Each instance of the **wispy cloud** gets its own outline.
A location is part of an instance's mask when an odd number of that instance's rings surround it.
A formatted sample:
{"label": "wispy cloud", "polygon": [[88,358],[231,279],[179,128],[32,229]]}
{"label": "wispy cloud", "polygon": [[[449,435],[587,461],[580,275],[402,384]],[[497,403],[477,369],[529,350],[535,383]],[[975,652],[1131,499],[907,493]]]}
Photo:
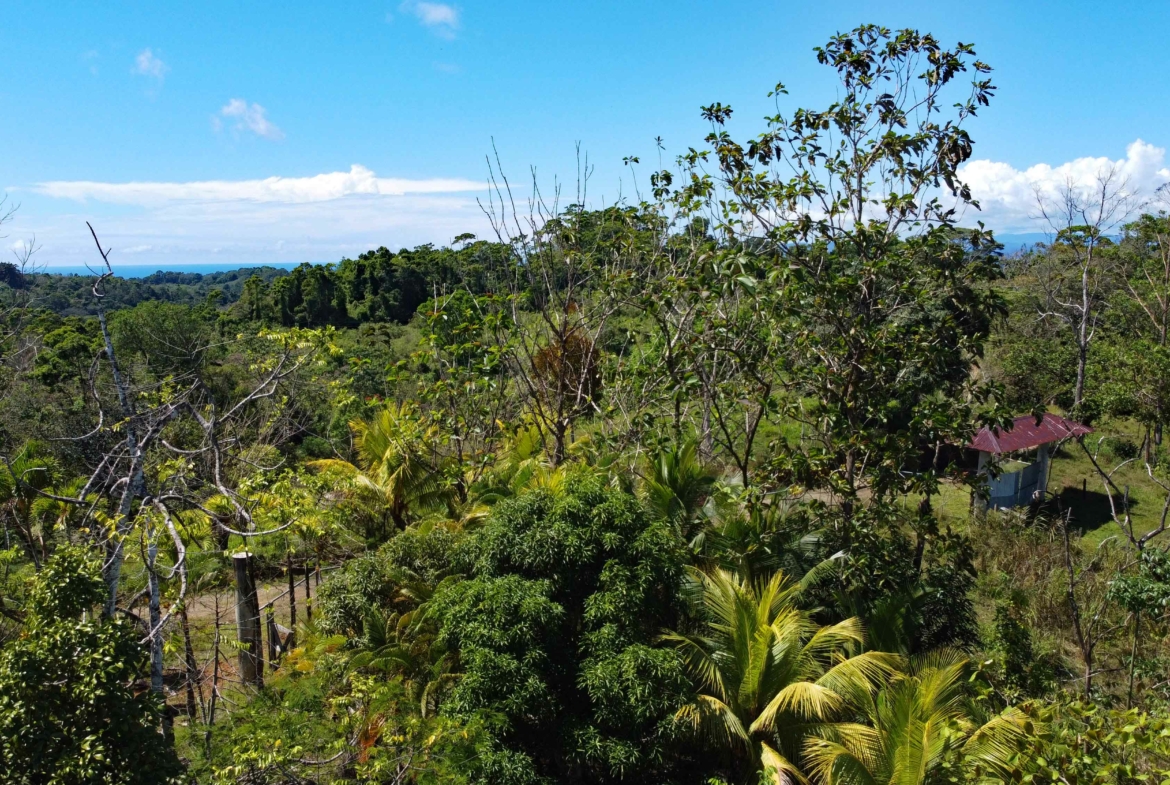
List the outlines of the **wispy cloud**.
{"label": "wispy cloud", "polygon": [[27,187],[39,197],[29,201],[37,212],[23,211],[21,231],[35,234],[43,248],[38,258],[51,266],[86,264],[94,252],[84,221],[93,221],[103,240],[115,248],[114,262],[158,264],[223,260],[228,263],[312,261],[332,261],[380,246],[398,248],[427,243],[446,244],[463,231],[487,236],[492,232],[474,194],[487,189],[485,182],[455,178],[412,179],[380,177],[366,167],[354,165],[347,171],[329,172],[307,177],[274,177],[252,180],[212,180],[181,182],[131,182],[61,181],[43,182]]}
{"label": "wispy cloud", "polygon": [[81,58],[82,62],[87,64],[90,73],[95,76],[99,74],[99,69],[97,65],[97,61],[100,55],[98,51],[91,49],[82,53]]}
{"label": "wispy cloud", "polygon": [[358,195],[373,196],[392,196],[480,191],[486,188],[483,182],[460,179],[422,179],[382,178],[366,167],[354,163],[348,172],[330,172],[308,177],[274,177],[252,180],[218,180],[183,182],[139,182],[117,183],[86,181],[53,181],[39,183],[32,187],[35,192],[46,196],[81,201],[94,201],[155,207],[178,202],[241,202],[298,204],[330,201]]}
{"label": "wispy cloud", "polygon": [[460,14],[457,8],[446,3],[426,2],[422,0],[407,0],[400,5],[399,10],[403,13],[412,15],[423,25],[429,28],[438,35],[449,39],[454,38],[460,24]]}
{"label": "wispy cloud", "polygon": [[170,202],[154,208],[128,210],[125,206],[102,209],[97,205],[49,216],[24,215],[26,229],[35,233],[42,248],[37,260],[51,266],[91,263],[95,250],[84,221],[92,221],[104,243],[112,246],[115,271],[120,263],[167,265],[186,262],[263,263],[313,261],[333,261],[381,246],[397,249],[426,243],[447,244],[464,231],[491,237],[491,227],[472,195],[426,193],[383,196],[358,195],[317,203],[207,202]]}
{"label": "wispy cloud", "polygon": [[972,160],[960,168],[960,179],[971,187],[972,194],[980,203],[982,211],[969,211],[965,218],[971,221],[978,219],[1000,232],[1043,232],[1049,228],[1039,215],[1037,193],[1047,200],[1055,199],[1063,188],[1071,184],[1074,189],[1092,189],[1101,174],[1113,168],[1120,177],[1126,181],[1128,190],[1139,198],[1151,198],[1156,189],[1170,180],[1170,169],[1166,165],[1166,150],[1138,139],[1127,146],[1125,157],[1115,160],[1105,157],[1084,157],[1054,165],[1039,163],[1023,169],[1018,169],[1007,163],[988,160]]}
{"label": "wispy cloud", "polygon": [[[234,120],[234,127],[237,132],[248,131],[258,136],[273,140],[279,140],[284,138],[284,132],[267,118],[267,109],[256,103],[249,104],[245,99],[233,98],[220,111],[220,116]],[[218,117],[213,117],[213,126],[217,131],[222,127],[222,123]]]}
{"label": "wispy cloud", "polygon": [[135,59],[135,65],[131,72],[140,75],[150,77],[161,83],[164,79],[166,74],[170,69],[162,60],[153,53],[152,49],[148,47],[139,53]]}

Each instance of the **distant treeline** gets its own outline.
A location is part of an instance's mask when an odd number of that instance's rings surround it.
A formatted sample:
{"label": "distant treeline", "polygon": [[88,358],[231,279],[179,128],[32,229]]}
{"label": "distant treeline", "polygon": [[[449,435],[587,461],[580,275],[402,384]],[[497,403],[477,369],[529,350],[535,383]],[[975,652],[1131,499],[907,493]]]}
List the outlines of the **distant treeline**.
{"label": "distant treeline", "polygon": [[[484,242],[472,242],[469,234],[461,248],[436,248],[430,244],[393,253],[384,246],[332,265],[303,264],[291,270],[269,267],[250,267],[208,274],[160,271],[142,278],[114,278],[105,285],[105,309],[115,310],[153,301],[192,305],[211,304],[222,308],[230,306],[243,319],[284,326],[354,326],[368,322],[408,322],[420,304],[439,292],[458,286],[479,294],[487,290],[492,268],[510,254],[506,246]],[[24,289],[35,306],[50,310],[61,316],[88,316],[96,314],[92,289],[97,277],[89,275],[64,275],[40,272],[24,273],[10,263],[0,264],[0,282],[16,289]]]}
{"label": "distant treeline", "polygon": [[336,265],[301,265],[282,277],[267,282],[261,279],[246,280],[237,307],[238,314],[244,319],[290,327],[353,326],[369,322],[408,322],[422,303],[441,292],[461,288],[480,294],[490,290],[490,282],[512,253],[508,246],[484,242],[470,242],[459,248],[436,248],[429,244],[395,254],[384,247],[362,254],[356,259],[344,259]]}
{"label": "distant treeline", "polygon": [[[194,305],[204,303],[210,294],[218,292],[214,299],[221,304],[229,304],[238,300],[248,279],[254,278],[265,284],[288,274],[288,270],[267,266],[204,274],[159,271],[143,278],[123,278],[116,275],[104,288],[104,305],[108,311],[133,307],[143,302],[158,301]],[[34,306],[48,309],[62,316],[96,316],[93,288],[97,276],[40,272],[23,273],[12,263],[0,263],[0,283],[25,291]]]}

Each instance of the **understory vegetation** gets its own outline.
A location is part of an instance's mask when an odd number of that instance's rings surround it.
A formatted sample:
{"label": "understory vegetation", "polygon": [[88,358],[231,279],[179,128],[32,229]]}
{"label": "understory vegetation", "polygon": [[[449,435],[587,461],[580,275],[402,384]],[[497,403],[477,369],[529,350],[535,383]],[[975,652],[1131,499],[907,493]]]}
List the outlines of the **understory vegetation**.
{"label": "understory vegetation", "polygon": [[[96,276],[63,278],[5,266],[0,277],[0,781],[18,783],[675,783],[679,785],[1165,782],[1170,776],[1170,535],[1170,454],[1162,442],[1170,411],[1170,220],[1154,194],[1134,194],[1116,172],[1037,198],[1052,241],[1008,255],[988,228],[957,223],[978,214],[959,168],[974,152],[968,128],[995,96],[989,68],[966,43],[948,48],[928,34],[863,25],[815,50],[839,98],[824,109],[791,109],[782,84],[761,132],[739,141],[728,105],[703,107],[711,135],[647,180],[644,199],[593,209],[582,182],[568,204],[512,194],[501,171],[487,206],[495,235],[281,271],[124,281],[93,227]],[[982,512],[983,481],[966,446],[978,430],[1049,411],[1091,426],[1092,434],[1055,443],[1048,492],[1026,507]]]}

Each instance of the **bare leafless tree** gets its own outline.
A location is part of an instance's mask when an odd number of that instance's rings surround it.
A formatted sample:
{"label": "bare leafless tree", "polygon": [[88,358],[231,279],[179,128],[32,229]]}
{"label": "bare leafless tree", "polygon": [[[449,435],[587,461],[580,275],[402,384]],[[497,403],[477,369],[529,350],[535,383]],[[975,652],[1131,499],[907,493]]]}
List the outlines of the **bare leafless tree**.
{"label": "bare leafless tree", "polygon": [[[34,352],[33,344],[23,338],[25,321],[33,305],[31,290],[28,284],[28,276],[38,270],[34,260],[39,248],[34,235],[12,249],[13,262],[0,261],[0,364],[12,369],[24,365]],[[14,219],[19,206],[8,203],[7,197],[0,198],[0,230]],[[8,235],[0,233],[0,239],[6,239]]]}
{"label": "bare leafless tree", "polygon": [[487,202],[480,204],[499,242],[507,245],[514,253],[501,277],[507,294],[504,306],[509,318],[497,323],[495,339],[505,348],[512,373],[526,412],[541,433],[550,462],[555,466],[566,459],[577,421],[599,411],[602,376],[600,339],[622,302],[605,285],[620,278],[629,265],[628,248],[612,239],[626,217],[622,210],[587,211],[591,166],[578,150],[579,169],[573,203],[564,205],[559,184],[554,186],[551,198],[544,195],[533,171],[532,190],[525,207],[521,209],[497,156],[488,161],[491,188]]}
{"label": "bare leafless tree", "polygon": [[[263,531],[254,524],[253,512],[259,501],[238,490],[237,478],[258,468],[250,453],[257,443],[277,443],[289,435],[289,408],[282,399],[318,351],[313,335],[296,331],[265,336],[265,355],[253,364],[256,378],[243,394],[222,404],[198,372],[164,385],[137,386],[118,353],[103,301],[114,274],[109,253],[89,226],[101,259],[92,290],[103,344],[98,360],[108,371],[113,389],[113,412],[99,385],[99,373],[90,373],[89,394],[96,409],[96,425],[88,432],[67,440],[97,444],[101,456],[76,494],[66,496],[30,487],[37,494],[76,506],[82,511],[77,528],[98,532],[97,543],[104,551],[103,573],[108,592],[104,612],[111,617],[122,609],[118,604],[127,547],[137,532],[147,573],[148,616],[144,640],[151,649],[151,687],[161,693],[163,686],[163,637],[174,610],[182,608],[188,585],[186,545],[175,518],[187,511],[205,514],[219,533],[251,538],[279,531],[291,523]],[[185,469],[160,476],[148,476],[148,463],[155,466],[177,458]],[[178,593],[169,611],[163,612],[161,583],[178,580]],[[173,561],[168,567],[161,564],[160,544],[165,541],[172,545]]]}
{"label": "bare leafless tree", "polygon": [[1063,324],[1070,332],[1077,350],[1076,379],[1073,394],[1073,408],[1081,408],[1085,397],[1086,371],[1091,347],[1100,324],[1107,295],[1114,282],[1119,259],[1111,250],[1115,243],[1111,236],[1140,206],[1137,196],[1115,164],[1101,170],[1092,186],[1083,186],[1068,178],[1054,198],[1037,188],[1035,194],[1040,213],[1054,233],[1054,240],[1047,249],[1046,256],[1036,268],[1037,277],[1042,293],[1041,318]]}

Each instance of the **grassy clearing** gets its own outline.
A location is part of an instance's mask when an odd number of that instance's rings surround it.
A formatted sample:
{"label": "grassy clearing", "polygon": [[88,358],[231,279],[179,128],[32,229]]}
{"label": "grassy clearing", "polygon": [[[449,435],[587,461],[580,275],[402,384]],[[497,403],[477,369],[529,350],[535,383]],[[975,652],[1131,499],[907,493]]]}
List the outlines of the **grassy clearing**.
{"label": "grassy clearing", "polygon": [[[1103,482],[1083,448],[1075,442],[1066,442],[1052,456],[1048,489],[1050,500],[1043,508],[1042,513],[1053,516],[1069,511],[1074,529],[1082,533],[1084,545],[1094,548],[1109,537],[1123,537],[1124,533],[1112,516],[1108,496]],[[1123,491],[1128,488],[1135,531],[1139,535],[1155,528],[1159,523],[1166,494],[1148,475],[1140,457],[1117,469],[1113,480]],[[1119,438],[1137,447],[1142,440],[1141,428],[1135,422],[1113,420],[1096,424],[1093,434],[1085,438],[1085,446],[1096,453],[1101,467],[1108,472],[1124,461],[1114,446]],[[949,483],[944,485],[936,502],[936,511],[943,524],[962,529],[969,523],[971,505],[970,490],[965,486]]]}

